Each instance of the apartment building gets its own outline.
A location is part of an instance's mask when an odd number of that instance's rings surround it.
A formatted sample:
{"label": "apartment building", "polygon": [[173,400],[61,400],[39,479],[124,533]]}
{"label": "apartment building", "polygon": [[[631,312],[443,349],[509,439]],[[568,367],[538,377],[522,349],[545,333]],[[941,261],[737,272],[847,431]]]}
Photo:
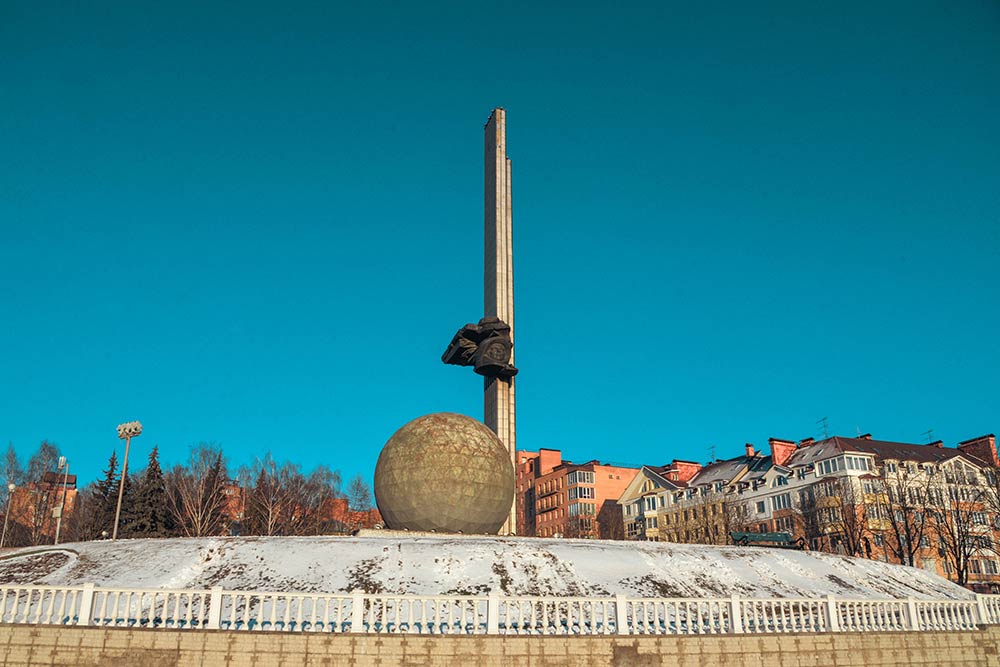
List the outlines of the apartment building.
{"label": "apartment building", "polygon": [[810,549],[878,559],[921,567],[969,584],[1000,587],[1000,560],[997,547],[1000,524],[995,436],[988,435],[961,442],[951,449],[938,442],[926,445],[875,440],[868,434],[853,438],[837,436],[820,441],[769,439],[770,453],[759,452],[749,443],[743,456],[707,464],[686,482],[664,479],[660,469],[645,466],[619,499],[627,538],[701,543],[724,544],[731,530],[782,531],[804,539]]}
{"label": "apartment building", "polygon": [[637,468],[606,464],[595,460],[579,464],[563,460],[561,450],[541,449],[537,452],[518,451],[516,461],[516,497],[519,533],[523,535],[544,537],[607,538],[621,537],[621,516],[616,501],[638,472]]}

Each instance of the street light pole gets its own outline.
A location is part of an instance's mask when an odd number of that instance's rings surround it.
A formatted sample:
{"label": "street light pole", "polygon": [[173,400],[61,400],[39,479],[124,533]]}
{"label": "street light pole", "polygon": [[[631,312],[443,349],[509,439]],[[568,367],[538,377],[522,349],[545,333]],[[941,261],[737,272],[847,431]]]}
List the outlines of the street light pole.
{"label": "street light pole", "polygon": [[3,548],[7,531],[10,512],[13,493],[17,486],[13,483],[9,483],[7,488],[9,492],[8,498],[7,509],[5,516],[2,534],[0,534],[0,548]]}
{"label": "street light pole", "polygon": [[116,540],[118,531],[121,507],[124,487],[127,479],[127,470],[130,441],[132,437],[136,437],[140,435],[142,431],[142,424],[138,421],[134,421],[122,424],[117,427],[118,437],[125,440],[125,451],[121,476],[119,483],[119,491],[111,540]]}
{"label": "street light pole", "polygon": [[63,490],[61,502],[58,511],[54,541],[54,545],[58,545],[61,531],[61,525],[66,503],[69,465],[66,457],[60,457],[59,464],[59,469],[64,469]]}

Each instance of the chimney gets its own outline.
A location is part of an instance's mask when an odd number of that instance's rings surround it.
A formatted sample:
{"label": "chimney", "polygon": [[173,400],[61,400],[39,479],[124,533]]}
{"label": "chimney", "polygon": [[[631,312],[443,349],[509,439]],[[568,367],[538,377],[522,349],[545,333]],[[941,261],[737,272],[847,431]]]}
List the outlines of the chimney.
{"label": "chimney", "polygon": [[754,457],[756,454],[754,445],[751,443],[745,443],[746,457]]}
{"label": "chimney", "polygon": [[811,437],[803,439],[798,442],[798,447],[807,447],[815,443],[815,439]]}
{"label": "chimney", "polygon": [[1000,465],[996,444],[996,440],[994,434],[988,434],[979,437],[964,441],[959,443],[957,447],[960,451],[969,455],[974,456],[995,466]]}
{"label": "chimney", "polygon": [[857,436],[857,439],[866,440],[872,440],[872,436],[871,433],[866,433]]}
{"label": "chimney", "polygon": [[796,444],[792,441],[773,438],[769,438],[768,441],[770,446],[772,459],[774,465],[784,465],[796,450],[797,448]]}
{"label": "chimney", "polygon": [[927,444],[928,447],[943,448],[943,441],[939,440]]}

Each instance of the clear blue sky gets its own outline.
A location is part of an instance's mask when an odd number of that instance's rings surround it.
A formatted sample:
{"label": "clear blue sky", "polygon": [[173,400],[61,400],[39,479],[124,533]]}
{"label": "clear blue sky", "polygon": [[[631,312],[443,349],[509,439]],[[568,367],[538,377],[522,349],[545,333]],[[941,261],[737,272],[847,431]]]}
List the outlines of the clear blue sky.
{"label": "clear blue sky", "polygon": [[584,6],[411,3],[47,3],[6,1],[0,7],[0,445],[10,441],[26,456],[44,437],[60,445],[86,480],[95,477],[116,445],[115,424],[139,418],[147,430],[136,443],[136,464],[158,443],[169,465],[200,440],[220,443],[235,466],[270,451],[310,467],[321,462],[370,480],[379,449],[398,426],[423,413],[446,410],[482,417],[480,378],[438,360],[457,327],[482,315],[482,127],[494,105],[507,108],[514,184],[519,445],[562,449],[569,458],[647,463],[737,455],[745,441],[816,436],[824,415],[832,432],[920,442],[928,429],[948,443],[999,430],[1000,224],[1000,5],[994,2],[684,3]]}

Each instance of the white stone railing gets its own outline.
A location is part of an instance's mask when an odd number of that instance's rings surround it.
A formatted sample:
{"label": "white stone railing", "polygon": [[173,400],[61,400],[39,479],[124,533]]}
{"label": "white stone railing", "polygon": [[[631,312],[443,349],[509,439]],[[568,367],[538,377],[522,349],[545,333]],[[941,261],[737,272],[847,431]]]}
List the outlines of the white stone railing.
{"label": "white stone railing", "polygon": [[1000,624],[1000,595],[977,595],[973,600],[858,600],[829,597],[808,599],[761,599],[732,597],[711,599],[604,597],[599,598],[506,596],[495,594],[472,596],[420,596],[414,595],[287,593],[251,591],[142,589],[0,585],[0,623],[74,625],[78,626],[351,633],[554,635],[654,634],[658,635],[970,630],[982,625]]}

